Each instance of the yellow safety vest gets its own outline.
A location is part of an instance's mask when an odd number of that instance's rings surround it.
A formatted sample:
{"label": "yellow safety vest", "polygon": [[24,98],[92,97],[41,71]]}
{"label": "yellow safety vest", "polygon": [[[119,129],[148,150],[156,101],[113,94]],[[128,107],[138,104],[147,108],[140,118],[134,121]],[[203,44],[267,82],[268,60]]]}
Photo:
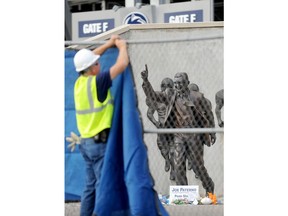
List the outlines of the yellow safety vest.
{"label": "yellow safety vest", "polygon": [[96,76],[80,76],[77,80],[74,87],[74,95],[76,114],[77,126],[82,138],[88,138],[94,136],[103,130],[111,127],[112,118],[113,114],[113,101],[110,90],[108,90],[107,97],[103,103],[99,102],[97,95]]}

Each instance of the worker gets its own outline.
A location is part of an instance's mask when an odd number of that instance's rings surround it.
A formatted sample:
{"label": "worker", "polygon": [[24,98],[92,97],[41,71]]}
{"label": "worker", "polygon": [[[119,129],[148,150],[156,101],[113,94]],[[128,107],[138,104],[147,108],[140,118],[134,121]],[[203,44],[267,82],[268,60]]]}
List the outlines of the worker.
{"label": "worker", "polygon": [[[83,193],[81,197],[81,203],[80,216],[92,216],[97,214],[95,212],[96,208],[96,198],[97,188],[100,182],[101,171],[103,164],[105,153],[107,140],[109,139],[109,130],[111,126],[113,114],[113,99],[109,88],[112,86],[112,80],[122,73],[129,64],[126,41],[122,39],[117,35],[112,35],[110,39],[105,43],[92,51],[88,49],[82,49],[77,52],[74,57],[74,64],[79,76],[75,83],[74,90],[74,96],[76,116],[77,127],[81,137],[80,142],[79,149],[84,159],[86,167],[86,181]],[[100,64],[99,60],[104,52],[115,45],[119,51],[115,64],[107,71],[100,70]]]}

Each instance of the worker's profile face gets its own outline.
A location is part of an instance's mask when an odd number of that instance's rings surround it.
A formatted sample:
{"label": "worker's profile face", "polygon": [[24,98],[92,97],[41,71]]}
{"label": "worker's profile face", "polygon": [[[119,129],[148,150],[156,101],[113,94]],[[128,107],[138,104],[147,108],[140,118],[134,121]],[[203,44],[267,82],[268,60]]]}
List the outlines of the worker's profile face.
{"label": "worker's profile face", "polygon": [[100,71],[100,64],[97,60],[96,62],[92,67],[92,71],[93,75],[98,75]]}

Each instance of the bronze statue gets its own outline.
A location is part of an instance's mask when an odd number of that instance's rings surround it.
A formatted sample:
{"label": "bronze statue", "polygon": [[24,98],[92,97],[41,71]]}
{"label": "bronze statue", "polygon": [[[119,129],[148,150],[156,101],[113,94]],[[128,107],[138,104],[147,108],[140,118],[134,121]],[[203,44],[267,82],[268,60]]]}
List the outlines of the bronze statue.
{"label": "bronze statue", "polygon": [[219,127],[224,127],[224,122],[221,117],[221,110],[224,105],[224,89],[222,89],[218,91],[215,96],[216,105],[215,112],[217,119]]}
{"label": "bronze statue", "polygon": [[[187,177],[180,173],[186,170],[186,165],[185,160],[191,161],[192,168],[195,173],[199,177],[206,192],[214,193],[214,183],[208,173],[204,165],[204,160],[202,156],[203,148],[203,136],[206,142],[211,142],[211,134],[186,134],[176,133],[174,141],[175,147],[174,162],[176,177],[176,184],[177,182],[177,177],[179,177],[179,184],[187,183]],[[191,91],[188,89],[189,81],[187,73],[183,72],[179,72],[174,77],[174,85],[176,92],[174,105],[171,112],[175,115],[176,119],[176,123],[175,124],[176,128],[199,128],[210,127],[209,120],[206,118],[205,113],[204,99],[202,95],[198,92]]]}
{"label": "bronze statue", "polygon": [[[146,105],[148,106],[147,115],[148,119],[158,128],[167,128],[171,127],[167,124],[166,114],[167,110],[167,104],[164,100],[159,100],[161,94],[166,94],[165,91],[169,89],[173,91],[174,84],[172,79],[168,78],[164,78],[161,83],[161,91],[155,91],[149,92],[147,88],[143,84],[143,89],[146,95]],[[165,160],[165,171],[168,172],[171,165],[170,178],[171,180],[175,180],[174,172],[173,159],[172,159],[174,151],[173,148],[173,134],[157,134],[157,144],[159,151],[160,149],[161,154]],[[148,70],[147,65],[145,65],[147,74],[143,72],[142,77],[145,81],[148,77]],[[158,120],[155,119],[154,114],[156,110],[158,116]],[[153,89],[152,87],[151,85],[151,89]]]}
{"label": "bronze statue", "polygon": [[[206,113],[204,105],[205,104],[203,95],[198,92],[190,92],[188,88],[189,82],[187,72],[177,73],[174,77],[174,89],[168,88],[163,92],[158,92],[156,93],[148,80],[148,71],[146,66],[146,70],[142,71],[141,74],[143,81],[142,87],[147,97],[150,97],[166,105],[165,125],[174,128],[197,128],[210,127],[209,121],[205,115]],[[172,158],[174,167],[175,179],[177,185],[187,185],[188,183],[186,173],[186,159],[191,162],[191,167],[195,173],[199,177],[206,192],[214,193],[214,184],[207,171],[204,165],[203,155],[201,152],[203,149],[203,141],[213,144],[213,135],[209,134],[195,134],[174,133],[174,145],[173,149],[174,153]]]}
{"label": "bronze statue", "polygon": [[[199,105],[198,107],[201,112],[205,117],[208,121],[208,123],[207,127],[211,128],[215,128],[215,124],[214,117],[212,110],[212,104],[210,100],[204,96],[204,94],[199,91],[199,89],[198,85],[194,83],[190,83],[188,86],[189,91],[193,94],[198,94],[194,92],[198,92],[201,96],[199,97],[202,97],[201,103],[197,104]],[[216,141],[216,134],[214,133],[209,133],[210,137],[206,136],[203,137],[203,144],[207,145],[209,147],[215,143]],[[188,76],[187,77],[188,79]]]}
{"label": "bronze statue", "polygon": [[[214,116],[212,110],[212,105],[211,101],[207,98],[205,97],[203,93],[199,92],[199,88],[197,84],[193,83],[190,83],[188,86],[190,92],[198,92],[202,95],[203,99],[203,102],[201,111],[202,113],[208,121],[209,123],[208,127],[210,128],[214,128],[215,127]],[[215,143],[216,141],[216,134],[214,133],[210,133],[210,137],[204,134],[201,134],[202,148],[203,149],[199,149],[199,156],[200,154],[202,159],[204,155],[204,144],[208,146],[209,147]],[[188,165],[187,169],[190,170],[192,169],[192,161],[189,161],[188,159]],[[200,177],[196,174],[195,173],[195,178],[199,178]]]}

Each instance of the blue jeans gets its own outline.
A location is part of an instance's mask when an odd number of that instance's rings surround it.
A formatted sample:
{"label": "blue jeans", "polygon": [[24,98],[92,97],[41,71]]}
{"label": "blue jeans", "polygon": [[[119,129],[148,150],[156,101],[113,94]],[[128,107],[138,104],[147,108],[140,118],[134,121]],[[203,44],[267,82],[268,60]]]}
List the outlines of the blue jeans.
{"label": "blue jeans", "polygon": [[81,200],[81,205],[80,216],[91,216],[94,210],[96,201],[96,192],[100,182],[100,177],[104,159],[104,156],[106,148],[106,144],[100,143],[95,143],[93,138],[81,138],[81,144],[79,145],[79,149],[85,161],[86,167],[86,183]]}

